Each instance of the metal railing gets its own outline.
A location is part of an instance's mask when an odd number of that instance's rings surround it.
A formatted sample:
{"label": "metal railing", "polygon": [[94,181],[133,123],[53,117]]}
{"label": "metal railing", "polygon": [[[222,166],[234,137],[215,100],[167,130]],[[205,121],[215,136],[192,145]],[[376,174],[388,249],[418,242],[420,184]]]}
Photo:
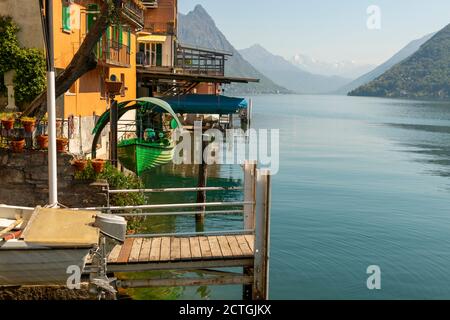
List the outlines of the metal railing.
{"label": "metal railing", "polygon": [[[264,215],[264,211],[268,204],[269,199],[267,195],[267,191],[270,187],[269,173],[256,169],[256,162],[246,162],[244,165],[244,187],[195,187],[173,188],[133,189],[104,190],[108,193],[108,205],[105,207],[96,207],[84,208],[81,210],[96,211],[100,211],[126,217],[176,216],[205,215],[203,216],[218,215],[243,215],[244,221],[243,230],[220,231],[219,234],[256,234],[256,227],[258,224],[258,216]],[[133,206],[110,206],[109,201],[110,195],[119,194],[144,193],[171,193],[192,192],[207,191],[205,192],[228,191],[238,191],[243,189],[244,195],[244,201],[238,201],[191,203],[152,204]],[[178,236],[187,235],[184,233],[168,233],[159,235],[149,234],[138,234],[130,235],[127,237],[140,238],[167,236]],[[193,209],[196,211],[175,211],[180,209]],[[201,235],[197,232],[187,234],[191,235]],[[152,212],[152,210],[159,210],[163,212]],[[214,208],[220,208],[215,211]],[[218,234],[215,230],[213,233]],[[259,195],[257,194],[260,188]]]}
{"label": "metal railing", "polygon": [[224,76],[225,72],[225,65],[226,57],[232,55],[231,53],[202,48],[183,45],[177,45],[176,67],[182,69],[184,73],[217,76]]}
{"label": "metal railing", "polygon": [[144,10],[140,7],[133,1],[128,0],[130,1],[123,1],[122,4],[122,15],[129,20],[140,27],[141,29],[144,25]]}

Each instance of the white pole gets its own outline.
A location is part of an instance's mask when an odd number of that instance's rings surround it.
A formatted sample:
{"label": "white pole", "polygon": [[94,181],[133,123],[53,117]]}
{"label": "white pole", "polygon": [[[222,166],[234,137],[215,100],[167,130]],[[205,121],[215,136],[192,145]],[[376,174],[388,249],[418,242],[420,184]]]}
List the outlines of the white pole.
{"label": "white pole", "polygon": [[57,167],[56,132],[56,112],[55,89],[55,71],[48,71],[47,74],[48,83],[47,96],[48,127],[48,163],[49,185],[49,205],[53,207],[58,205],[57,177]]}
{"label": "white pole", "polygon": [[48,40],[47,47],[48,62],[47,69],[47,102],[48,124],[48,164],[49,186],[49,207],[58,207],[57,173],[57,161],[56,138],[56,108],[55,77],[54,54],[53,18],[53,0],[46,0],[46,12]]}

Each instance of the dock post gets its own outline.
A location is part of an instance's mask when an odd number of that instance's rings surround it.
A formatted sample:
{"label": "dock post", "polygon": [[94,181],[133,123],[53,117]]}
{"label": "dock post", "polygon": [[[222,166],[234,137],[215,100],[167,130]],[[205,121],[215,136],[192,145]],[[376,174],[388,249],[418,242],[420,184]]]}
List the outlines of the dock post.
{"label": "dock post", "polygon": [[267,300],[269,297],[269,265],[270,241],[269,237],[270,233],[270,219],[271,197],[271,176],[269,170],[257,170],[255,221],[255,240],[254,255],[255,253],[254,268],[253,300]]}
{"label": "dock post", "polygon": [[[204,158],[204,151],[207,146],[207,142],[204,141],[203,130],[203,123],[203,121],[195,122],[194,126],[196,130],[201,130],[202,134],[201,135],[201,158],[199,166],[198,179],[198,188],[202,188],[206,187],[207,183],[207,165]],[[204,212],[206,207],[200,207],[199,210],[203,212],[196,215],[196,232],[204,232],[204,226],[205,216]],[[202,190],[197,192],[197,203],[206,203],[206,191]]]}
{"label": "dock post", "polygon": [[[248,204],[244,205],[244,230],[254,230],[255,226],[255,210],[256,180],[256,172],[257,162],[253,160],[251,161],[245,161],[244,166],[244,202],[251,202],[254,204]],[[243,300],[251,300],[252,296],[253,285],[243,285]],[[243,271],[245,276],[253,276],[254,271],[252,267],[244,267]]]}
{"label": "dock post", "polygon": [[111,128],[110,133],[110,156],[111,164],[115,167],[117,168],[118,162],[117,146],[118,140],[118,105],[116,100],[112,96],[110,104],[110,124]]}

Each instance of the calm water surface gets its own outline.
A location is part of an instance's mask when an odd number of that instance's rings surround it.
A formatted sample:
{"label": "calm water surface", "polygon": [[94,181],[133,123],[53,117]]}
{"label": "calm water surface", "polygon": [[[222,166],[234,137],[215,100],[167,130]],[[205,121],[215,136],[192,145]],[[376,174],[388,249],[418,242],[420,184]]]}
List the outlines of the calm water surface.
{"label": "calm water surface", "polygon": [[[288,95],[284,96],[254,96],[254,126],[261,128],[277,128],[281,129],[280,171],[273,179],[270,295],[272,299],[349,299],[424,298],[431,299],[450,298],[450,179],[450,104],[368,98]],[[162,289],[158,294],[170,299],[240,299],[242,289],[238,286],[227,287]],[[148,187],[167,186],[196,185],[196,173],[193,167],[175,168],[170,165],[148,173],[144,178]],[[240,185],[243,181],[240,167],[224,166],[210,169],[210,185]],[[147,219],[148,230],[163,231],[192,231],[194,227],[193,218]],[[235,229],[241,226],[241,218],[237,216],[218,216],[207,219],[207,230]],[[369,265],[379,265],[382,271],[382,291],[369,291],[366,286],[366,270]],[[195,199],[195,193],[182,196],[152,195],[152,202],[176,202]],[[138,290],[134,293],[137,298],[152,298],[156,290]],[[210,193],[209,200],[222,199],[223,195]],[[239,193],[226,195],[230,199],[240,199]]]}

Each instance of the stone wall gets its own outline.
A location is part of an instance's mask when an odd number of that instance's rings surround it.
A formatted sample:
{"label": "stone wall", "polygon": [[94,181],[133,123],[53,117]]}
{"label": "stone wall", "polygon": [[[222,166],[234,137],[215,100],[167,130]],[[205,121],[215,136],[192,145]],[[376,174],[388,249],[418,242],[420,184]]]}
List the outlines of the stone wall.
{"label": "stone wall", "polygon": [[[0,204],[4,204],[22,206],[33,207],[39,205],[46,205],[48,202],[48,171],[47,152],[41,151],[27,151],[18,154],[12,153],[7,150],[0,149]],[[59,202],[66,206],[75,208],[97,206],[105,206],[107,202],[107,196],[102,190],[102,184],[91,184],[88,182],[74,180],[74,169],[70,162],[73,157],[69,154],[58,154],[58,194]]]}

